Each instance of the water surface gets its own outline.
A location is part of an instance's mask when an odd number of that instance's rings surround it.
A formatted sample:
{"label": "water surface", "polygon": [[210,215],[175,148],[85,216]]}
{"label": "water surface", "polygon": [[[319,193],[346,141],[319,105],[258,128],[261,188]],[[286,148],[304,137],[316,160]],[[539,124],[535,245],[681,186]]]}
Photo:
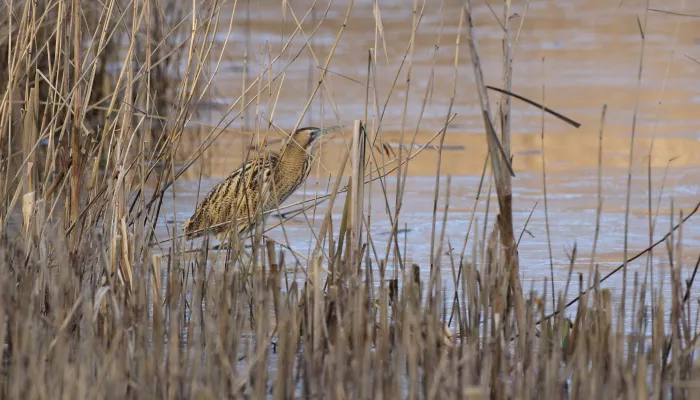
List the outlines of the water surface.
{"label": "water surface", "polygon": [[[649,246],[649,184],[655,225],[653,241],[663,236],[682,211],[689,212],[700,199],[700,118],[697,85],[700,66],[687,56],[700,57],[700,36],[694,19],[655,12],[644,13],[645,1],[531,1],[526,13],[524,1],[513,2],[514,37],[525,15],[518,43],[514,46],[513,91],[542,102],[582,124],[579,130],[514,99],[512,125],[514,224],[518,235],[533,212],[519,246],[521,272],[526,290],[532,285],[541,293],[544,278],[551,278],[550,264],[557,290],[563,290],[569,271],[569,252],[578,248],[573,272],[588,275],[597,210],[599,133],[603,105],[608,105],[603,136],[602,191],[603,202],[596,258],[603,275],[622,263],[624,253],[627,188],[634,115],[636,111],[627,242],[630,256]],[[454,68],[461,2],[429,2],[423,13],[410,62],[411,80],[407,83],[408,58],[393,83],[405,56],[414,14],[411,1],[379,1],[384,37],[378,37],[377,61],[369,93],[369,126],[375,128],[381,114],[381,137],[395,148],[402,141],[426,144],[446,122],[454,88],[453,119],[444,138],[436,232],[441,232],[446,200],[447,175],[451,176],[449,207],[440,262],[448,290],[452,278],[451,259],[458,261],[471,216],[487,149],[464,25],[459,48],[456,77]],[[251,1],[249,10],[239,4],[218,75],[196,122],[205,126],[204,133],[186,138],[180,155],[185,159],[211,127],[218,125],[229,128],[176,185],[176,208],[171,196],[166,196],[158,234],[164,240],[168,221],[182,222],[193,210],[199,197],[241,163],[251,146],[261,143],[266,134],[273,149],[284,136],[267,128],[265,117],[284,129],[293,129],[318,79],[347,11],[347,2],[318,3],[302,26],[307,37],[320,24],[308,47],[298,53],[306,40],[298,36],[261,80],[256,77],[277,56],[312,2],[295,0],[283,23],[280,3]],[[372,1],[357,0],[333,57],[325,80],[301,125],[337,124],[350,125],[365,114],[368,50],[376,45]],[[399,238],[406,246],[406,262],[419,264],[427,276],[430,263],[433,205],[438,152],[430,147],[410,161],[399,226],[409,230]],[[486,84],[501,86],[502,29],[490,10],[480,1],[473,12]],[[330,192],[337,172],[339,156],[348,142],[349,131],[325,143],[308,183],[288,200],[287,205]],[[310,229],[319,230],[327,202],[303,216],[297,216],[268,234],[306,257],[316,243]],[[381,187],[377,181],[366,188],[374,250],[383,258],[391,228]],[[680,263],[684,279],[689,276],[700,252],[700,216],[683,225]],[[482,237],[484,224],[492,226],[497,208],[494,187],[486,220],[487,178],[479,203],[465,258],[473,260],[471,238]],[[653,269],[658,290],[669,291],[670,265],[667,250],[661,245],[654,254]],[[397,181],[393,174],[385,180],[391,210],[395,209]],[[628,281],[633,282],[635,272],[643,276],[648,261],[645,256],[630,265]],[[335,235],[340,224],[344,196],[340,196],[332,212]],[[647,21],[641,82],[638,78],[643,43],[637,18]],[[621,272],[603,284],[618,296],[622,282]],[[216,52],[227,39],[228,21],[221,21]],[[546,168],[549,235],[547,231],[543,186],[543,164]],[[682,11],[682,1],[665,1],[664,9]],[[237,116],[242,104],[259,94],[247,111]],[[229,114],[225,112],[240,98],[243,86],[251,88]],[[490,92],[492,109],[501,98]],[[502,7],[493,7],[502,21]],[[579,291],[575,281],[569,293]],[[278,223],[273,216],[267,225]]]}

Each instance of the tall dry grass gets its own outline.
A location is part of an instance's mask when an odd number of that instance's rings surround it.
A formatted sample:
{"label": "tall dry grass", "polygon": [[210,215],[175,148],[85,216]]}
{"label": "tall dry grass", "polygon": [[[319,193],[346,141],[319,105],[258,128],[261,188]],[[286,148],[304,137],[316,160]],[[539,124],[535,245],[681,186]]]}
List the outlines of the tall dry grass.
{"label": "tall dry grass", "polygon": [[[367,67],[366,124],[355,121],[352,138],[330,193],[302,204],[301,214],[318,203],[327,208],[309,258],[269,239],[258,228],[251,248],[237,242],[211,250],[206,242],[196,249],[172,231],[166,254],[159,254],[154,232],[164,196],[176,196],[171,184],[196,162],[223,132],[221,125],[207,132],[203,142],[182,165],[176,163],[181,140],[201,101],[206,97],[228,43],[215,43],[215,33],[231,29],[239,2],[116,1],[19,0],[3,3],[0,38],[2,101],[0,105],[0,168],[2,235],[0,270],[0,342],[3,347],[0,386],[1,398],[442,398],[697,398],[700,376],[695,361],[698,316],[690,314],[695,273],[686,280],[677,261],[671,268],[672,295],[666,298],[645,275],[626,288],[626,309],[615,307],[593,260],[588,284],[579,275],[580,300],[566,304],[567,293],[554,293],[545,281],[540,296],[525,291],[520,282],[516,236],[512,218],[510,96],[504,95],[494,113],[483,78],[471,2],[464,3],[454,54],[454,100],[458,68],[473,68],[489,149],[476,202],[487,178],[495,184],[499,211],[494,223],[479,227],[472,214],[460,258],[443,265],[444,228],[452,202],[449,177],[444,188],[436,176],[430,266],[408,265],[399,235],[408,163],[418,153],[404,123],[397,155],[368,151],[382,139],[380,103],[374,84],[378,51],[371,51]],[[271,64],[295,61],[306,47],[321,73],[300,115],[298,125],[320,90],[334,104],[324,78],[336,48],[343,45],[343,24],[326,59],[318,59],[308,44],[322,21],[315,12],[297,16],[290,7],[285,14],[295,37],[304,39],[304,47],[269,55],[260,75],[247,77],[228,113],[238,116],[281,89],[285,72],[272,76]],[[393,229],[384,250],[373,239],[364,192],[383,197]],[[503,91],[510,92],[513,54],[521,27],[511,26],[511,2],[504,1]],[[656,243],[650,231],[650,249],[663,244],[670,260],[680,260],[682,227],[696,207]],[[415,35],[427,3],[414,1],[411,40],[405,47],[407,103]],[[454,115],[450,104],[443,128],[432,137],[439,152]],[[335,202],[346,202],[341,226],[332,227],[331,208]],[[274,120],[274,99],[270,116],[256,115],[257,133]],[[388,174],[396,174],[396,198],[387,196]],[[341,184],[347,159],[354,174],[348,186]],[[374,49],[385,39],[377,18]],[[421,280],[420,268],[430,268],[429,280]],[[312,13],[313,31],[302,24]],[[439,213],[438,200],[444,192],[444,212]],[[545,315],[550,300],[558,312]],[[345,18],[358,6],[350,1]],[[578,307],[572,315],[563,311],[571,305]],[[463,62],[466,42],[470,63]]]}

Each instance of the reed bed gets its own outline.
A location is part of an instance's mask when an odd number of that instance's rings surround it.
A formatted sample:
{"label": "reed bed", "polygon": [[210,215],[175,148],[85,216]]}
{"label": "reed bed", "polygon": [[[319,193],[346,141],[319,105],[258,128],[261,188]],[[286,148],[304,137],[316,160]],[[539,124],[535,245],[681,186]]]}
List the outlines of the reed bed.
{"label": "reed bed", "polygon": [[[444,126],[429,143],[440,153],[453,116],[452,105],[457,90],[475,90],[457,85],[457,68],[472,68],[483,114],[488,153],[473,209],[493,181],[499,214],[481,228],[473,213],[459,256],[444,265],[444,228],[450,212],[452,180],[442,181],[438,156],[431,240],[431,265],[409,265],[399,236],[408,162],[419,152],[405,122],[415,40],[405,44],[405,106],[399,150],[382,152],[382,102],[372,84],[384,36],[379,5],[375,4],[375,50],[368,54],[365,120],[343,125],[354,134],[327,194],[283,208],[287,214],[303,215],[312,208],[324,219],[308,257],[265,236],[266,229],[284,229],[284,221],[258,228],[251,240],[211,248],[209,241],[186,243],[177,227],[165,241],[155,235],[164,196],[178,197],[171,184],[197,163],[228,126],[198,129],[203,141],[183,160],[177,157],[200,104],[212,93],[212,83],[227,48],[242,44],[217,40],[217,31],[231,32],[243,2],[148,0],[91,2],[75,0],[12,1],[0,4],[0,82],[4,83],[0,108],[1,257],[0,262],[0,398],[337,398],[700,398],[700,371],[696,359],[698,334],[697,291],[692,290],[698,265],[688,277],[681,261],[683,227],[698,209],[681,212],[660,241],[649,199],[649,249],[635,256],[625,247],[625,258],[647,257],[653,270],[651,251],[665,251],[670,261],[671,296],[655,289],[652,272],[625,282],[622,303],[616,305],[593,256],[587,278],[573,272],[577,249],[573,249],[566,293],[556,293],[546,280],[533,291],[520,283],[517,234],[513,225],[510,107],[513,56],[522,25],[512,24],[511,0],[503,2],[503,84],[490,92],[483,78],[471,1],[465,1],[455,42],[453,91]],[[278,54],[267,53],[257,75],[248,75],[226,116],[236,118],[254,112],[251,143],[264,150],[285,72],[271,66],[294,64],[305,51],[320,71],[310,86],[308,101],[299,110],[298,127],[319,92],[334,105],[325,78],[335,50],[343,45],[343,22],[325,59],[314,54],[311,40],[326,17],[321,3],[300,16],[283,0],[289,37]],[[366,196],[383,196],[392,229],[384,249],[372,237]],[[331,209],[336,202],[344,202],[342,226],[332,226]],[[419,26],[427,2],[413,2],[413,33]],[[389,175],[397,185],[395,199],[386,195]],[[544,105],[528,100],[547,113],[566,119]],[[579,290],[577,301],[566,303],[569,291]],[[498,109],[491,110],[494,92],[500,96]],[[605,116],[604,108],[600,127],[601,155]],[[344,19],[358,5],[350,1]],[[348,163],[352,178],[343,178]],[[257,112],[266,101],[268,113]],[[627,274],[627,260],[619,267]]]}

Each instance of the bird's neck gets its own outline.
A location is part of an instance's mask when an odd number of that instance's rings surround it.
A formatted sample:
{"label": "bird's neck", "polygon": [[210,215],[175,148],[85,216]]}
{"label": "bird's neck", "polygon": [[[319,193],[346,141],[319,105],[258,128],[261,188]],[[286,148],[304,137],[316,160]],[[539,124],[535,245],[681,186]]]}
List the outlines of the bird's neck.
{"label": "bird's neck", "polygon": [[308,165],[310,157],[302,147],[293,141],[288,143],[281,149],[279,163],[277,170],[277,174],[282,181],[288,180],[292,181],[296,181],[305,177],[309,170]]}

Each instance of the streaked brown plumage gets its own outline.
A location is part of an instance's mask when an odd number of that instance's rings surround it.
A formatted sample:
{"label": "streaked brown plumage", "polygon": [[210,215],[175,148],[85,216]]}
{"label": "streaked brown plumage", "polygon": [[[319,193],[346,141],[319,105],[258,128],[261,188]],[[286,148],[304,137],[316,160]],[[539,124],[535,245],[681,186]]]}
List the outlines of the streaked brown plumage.
{"label": "streaked brown plumage", "polygon": [[309,174],[314,151],[317,145],[325,135],[340,128],[336,126],[324,129],[309,127],[298,129],[283,144],[279,154],[261,154],[252,160],[243,164],[209,192],[195,210],[194,214],[183,224],[187,238],[195,238],[203,235],[208,227],[210,232],[220,237],[234,227],[230,223],[235,217],[239,236],[249,231],[263,218],[263,214],[281,205],[305,180]]}

